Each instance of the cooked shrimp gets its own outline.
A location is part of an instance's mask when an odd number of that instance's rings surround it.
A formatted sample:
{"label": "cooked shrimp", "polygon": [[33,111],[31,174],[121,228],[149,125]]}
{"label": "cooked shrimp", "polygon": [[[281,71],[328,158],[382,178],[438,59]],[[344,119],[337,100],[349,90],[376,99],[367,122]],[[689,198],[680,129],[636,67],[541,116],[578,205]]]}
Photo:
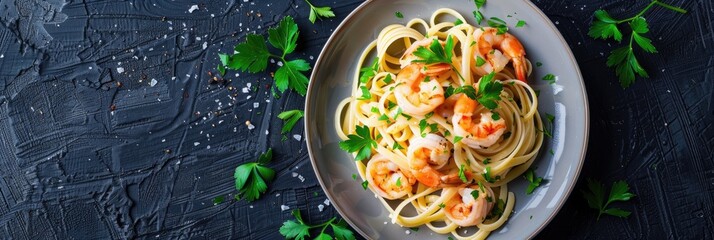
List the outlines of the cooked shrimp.
{"label": "cooked shrimp", "polygon": [[[411,64],[413,60],[417,60],[418,58],[412,54],[420,47],[426,47],[428,48],[432,42],[438,38],[434,36],[431,37],[425,38],[414,42],[408,49],[406,49],[404,53],[400,59],[401,68],[404,68]],[[450,66],[447,64],[435,64],[435,66],[446,66]],[[444,41],[439,41],[443,48],[444,44],[445,45]]]}
{"label": "cooked shrimp", "polygon": [[492,112],[480,113],[480,119],[474,119],[477,102],[469,98],[465,95],[461,95],[457,101],[454,108],[454,116],[451,118],[454,125],[454,134],[458,136],[463,136],[461,142],[469,146],[469,147],[478,149],[490,147],[497,142],[506,130],[506,123],[504,119],[494,120],[492,118]]}
{"label": "cooked shrimp", "polygon": [[[445,202],[445,214],[449,219],[460,226],[473,226],[483,222],[493,206],[493,202],[495,198],[491,189],[487,187],[483,188],[483,192],[478,186],[474,186],[470,187],[462,187],[458,188],[457,193]],[[479,192],[475,199],[476,194],[472,194],[473,190]]]}
{"label": "cooked shrimp", "polygon": [[[410,144],[407,150],[407,157],[411,169],[418,182],[430,187],[434,187],[455,184],[463,184],[458,177],[458,172],[451,171],[446,174],[439,171],[449,164],[451,158],[452,144],[443,137],[435,134],[428,134],[423,138],[416,136],[410,140]],[[471,179],[470,173],[466,178]]]}
{"label": "cooked shrimp", "polygon": [[394,163],[383,155],[377,154],[372,157],[368,163],[366,169],[366,175],[368,183],[375,191],[378,195],[391,200],[403,197],[412,191],[412,186],[416,181],[400,169],[398,165]]}
{"label": "cooked shrimp", "polygon": [[451,96],[445,99],[445,100],[440,106],[435,109],[435,113],[445,118],[450,118],[453,116],[454,112],[454,107],[457,101],[462,94],[455,94]]}
{"label": "cooked shrimp", "polygon": [[398,85],[395,90],[395,96],[398,104],[406,114],[423,116],[432,111],[444,101],[444,91],[439,82],[435,79],[431,79],[428,81],[424,81],[427,77],[422,71],[423,65],[419,64],[412,64],[401,70],[397,76]]}
{"label": "cooked shrimp", "polygon": [[518,79],[525,82],[527,78],[527,69],[525,57],[526,53],[522,44],[516,37],[508,33],[498,34],[496,28],[485,27],[474,31],[474,39],[477,43],[477,51],[474,51],[474,58],[482,57],[487,62],[477,69],[483,71],[479,74],[486,74],[492,72],[500,72],[507,65],[509,61],[512,61]]}

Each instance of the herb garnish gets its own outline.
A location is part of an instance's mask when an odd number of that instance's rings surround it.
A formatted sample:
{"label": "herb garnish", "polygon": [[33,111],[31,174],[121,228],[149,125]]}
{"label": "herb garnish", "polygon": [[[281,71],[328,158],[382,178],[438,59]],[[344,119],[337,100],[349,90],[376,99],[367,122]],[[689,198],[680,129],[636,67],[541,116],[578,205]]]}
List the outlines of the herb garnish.
{"label": "herb garnish", "polygon": [[499,18],[495,17],[492,17],[488,19],[487,23],[490,27],[498,29],[497,30],[497,35],[501,35],[506,33],[508,31],[508,27],[505,21]]}
{"label": "herb garnish", "polygon": [[476,6],[476,10],[474,11],[473,12],[474,17],[477,23],[477,24],[481,24],[481,23],[484,18],[484,17],[480,10],[486,2],[486,0],[474,0]]}
{"label": "herb garnish", "polygon": [[596,180],[588,179],[588,192],[580,190],[590,207],[599,211],[597,219],[599,220],[600,216],[604,213],[609,215],[621,217],[628,217],[631,213],[631,212],[617,208],[607,208],[609,204],[615,201],[627,201],[636,195],[629,192],[629,185],[624,181],[617,181],[613,183],[610,193],[606,202],[605,201],[604,185]]}
{"label": "herb garnish", "polygon": [[298,109],[295,110],[285,111],[279,114],[278,118],[283,120],[284,124],[282,129],[280,134],[284,134],[292,130],[292,129],[299,119],[303,117],[305,113],[301,110],[296,110]]}
{"label": "herb garnish", "polygon": [[348,135],[348,139],[340,142],[339,147],[344,150],[351,153],[356,152],[355,161],[358,161],[369,158],[371,155],[371,151],[372,147],[377,147],[377,142],[371,138],[370,131],[367,126],[357,126],[355,132],[357,133]]}
{"label": "herb garnish", "polygon": [[465,166],[466,165],[462,164],[461,165],[458,172],[459,179],[464,183],[467,183],[468,181],[468,180],[465,173]]}
{"label": "herb garnish", "polygon": [[287,16],[280,21],[278,27],[272,28],[268,30],[269,35],[268,40],[272,46],[281,50],[282,55],[276,55],[269,52],[263,36],[254,34],[247,35],[246,41],[238,44],[235,48],[236,53],[231,55],[227,54],[218,54],[222,64],[225,68],[256,73],[266,70],[269,57],[281,60],[284,64],[274,74],[275,85],[280,92],[283,92],[289,88],[294,90],[302,96],[306,94],[307,86],[309,79],[302,73],[311,69],[310,64],[303,59],[299,59],[288,61],[285,56],[293,52],[297,45],[297,39],[299,34],[298,27],[291,16]]}
{"label": "herb garnish", "polygon": [[492,110],[498,107],[498,105],[496,101],[501,100],[500,96],[503,86],[501,82],[493,80],[496,72],[492,72],[484,76],[483,76],[479,83],[479,89],[478,96],[476,99],[478,102],[490,110]]}
{"label": "herb garnish", "polygon": [[548,81],[548,83],[552,85],[553,84],[556,82],[556,78],[555,75],[548,73],[550,74],[546,74],[542,79],[542,80],[547,81]]}
{"label": "herb garnish", "polygon": [[302,240],[310,236],[310,229],[317,228],[321,228],[320,234],[315,239],[321,240],[328,239],[332,239],[334,238],[325,232],[328,226],[331,227],[335,239],[342,240],[354,240],[355,238],[354,234],[347,226],[343,220],[338,220],[334,217],[324,223],[316,225],[310,225],[304,222],[302,218],[299,210],[293,210],[292,214],[297,221],[291,220],[285,221],[279,230],[280,234],[287,239],[293,239]]}
{"label": "herb garnish", "polygon": [[397,11],[396,13],[395,11],[395,16],[400,19],[404,18],[403,14],[401,12]]}
{"label": "herb garnish", "polygon": [[520,28],[525,26],[526,25],[526,21],[522,20],[519,20],[515,26],[516,28]]}
{"label": "herb garnish", "polygon": [[331,7],[326,7],[328,6],[322,7],[315,7],[307,0],[304,1],[309,5],[311,10],[310,11],[309,19],[312,23],[316,23],[315,22],[318,17],[322,17],[326,18],[335,17],[335,13],[331,11]]}
{"label": "herb garnish", "polygon": [[633,52],[633,41],[642,48],[645,52],[652,53],[656,53],[657,51],[650,39],[644,36],[645,33],[649,32],[649,28],[645,18],[641,16],[654,5],[658,5],[670,10],[683,14],[688,13],[684,9],[663,3],[657,0],[652,0],[644,9],[634,16],[626,19],[619,20],[612,18],[608,12],[601,9],[594,12],[594,19],[588,33],[589,36],[595,39],[601,38],[605,40],[612,38],[620,43],[624,36],[616,26],[623,23],[628,23],[632,31],[628,45],[613,50],[608,57],[607,62],[608,67],[614,68],[620,82],[621,87],[626,88],[630,86],[635,80],[635,73],[641,77],[648,78],[649,76],[645,69],[641,66]]}
{"label": "herb garnish", "polygon": [[444,46],[442,46],[438,39],[434,39],[428,48],[423,46],[418,47],[413,53],[415,57],[416,56],[421,59],[412,60],[412,62],[428,64],[449,64],[451,67],[464,82],[465,80],[459,71],[456,71],[456,67],[452,64],[453,51],[455,46],[452,36],[448,35]]}
{"label": "herb garnish", "polygon": [[263,166],[272,160],[272,149],[268,149],[267,151],[259,156],[258,161],[244,164],[237,167],[234,174],[236,189],[240,192],[236,195],[236,199],[245,198],[249,203],[259,198],[261,194],[265,193],[267,189],[267,182],[272,181],[275,175],[275,171],[273,169]]}
{"label": "herb garnish", "polygon": [[535,171],[531,168],[530,168],[525,172],[524,177],[529,183],[525,193],[529,195],[532,194],[535,189],[535,188],[539,187],[539,186],[543,179],[542,177],[538,177],[535,175]]}

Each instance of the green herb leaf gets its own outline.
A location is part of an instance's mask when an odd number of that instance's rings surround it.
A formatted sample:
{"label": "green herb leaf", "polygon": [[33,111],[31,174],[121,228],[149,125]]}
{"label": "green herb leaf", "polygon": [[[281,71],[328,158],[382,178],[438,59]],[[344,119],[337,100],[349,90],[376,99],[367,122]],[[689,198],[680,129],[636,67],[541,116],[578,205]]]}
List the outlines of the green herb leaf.
{"label": "green herb leaf", "polygon": [[526,194],[530,195],[535,189],[539,186],[543,179],[542,177],[538,177],[535,175],[535,171],[532,169],[528,169],[524,175],[524,177],[529,183],[529,184],[526,190]]}
{"label": "green herb leaf", "polygon": [[246,41],[236,45],[235,50],[237,53],[227,58],[222,56],[222,61],[226,62],[224,65],[230,69],[245,71],[252,73],[263,71],[267,68],[268,59],[271,55],[268,50],[263,36],[252,34],[246,35]]}
{"label": "green herb leaf", "polygon": [[269,37],[269,41],[272,46],[279,49],[283,52],[282,57],[294,51],[297,45],[297,40],[299,33],[297,24],[296,24],[291,16],[287,16],[281,20],[278,26],[279,27],[268,29]]}
{"label": "green herb leaf", "polygon": [[401,187],[402,185],[401,181],[401,177],[399,177],[396,181],[396,185],[397,187]]}
{"label": "green herb leaf", "polygon": [[491,173],[491,167],[489,166],[487,166],[484,173],[482,173],[482,177],[485,178],[483,179],[490,183],[495,183],[496,179],[492,178]]}
{"label": "green herb leaf", "polygon": [[525,26],[526,25],[526,21],[522,20],[519,20],[515,26],[516,28],[520,28]]}
{"label": "green herb leaf", "polygon": [[361,185],[362,185],[363,189],[366,190],[368,189],[369,183],[366,179],[365,181],[363,181]]}
{"label": "green herb leaf", "polygon": [[456,143],[460,142],[463,138],[462,136],[455,136],[454,139],[454,143]]}
{"label": "green herb leaf", "polygon": [[404,18],[403,14],[401,12],[397,11],[396,13],[395,11],[395,15],[396,17],[401,19]]}
{"label": "green herb leaf", "polygon": [[483,15],[479,10],[475,10],[474,12],[473,10],[473,15],[477,23],[477,24],[481,24],[481,23],[485,17]]}
{"label": "green herb leaf", "polygon": [[434,64],[443,63],[450,64],[452,63],[451,58],[453,54],[453,49],[454,45],[451,36],[447,36],[446,44],[443,48],[438,39],[434,39],[428,48],[423,46],[418,47],[416,51],[415,50],[413,54],[421,59],[414,60],[411,62],[415,62],[427,64]]}
{"label": "green herb leaf", "polygon": [[636,33],[643,34],[649,32],[649,27],[645,19],[646,18],[640,17],[636,17],[638,18],[634,18],[629,24],[632,30]]}
{"label": "green herb leaf", "polygon": [[307,85],[309,80],[302,72],[310,71],[311,67],[307,61],[301,59],[298,59],[287,62],[275,72],[275,77],[276,87],[283,93],[288,87],[294,90],[302,96],[305,96],[307,89]]}
{"label": "green herb leaf", "polygon": [[474,0],[477,10],[478,9],[482,8],[483,6],[486,2],[486,0]]}
{"label": "green herb leaf", "polygon": [[604,10],[597,10],[595,13],[595,19],[593,21],[588,33],[589,36],[596,39],[598,38],[603,39],[613,38],[619,42],[622,40],[622,34],[617,27],[617,20],[615,20]]}
{"label": "green herb leaf", "polygon": [[387,74],[387,75],[383,80],[384,83],[389,84],[393,82],[392,75],[393,74]]}
{"label": "green herb leaf", "polygon": [[279,114],[278,118],[283,120],[284,124],[282,129],[280,134],[284,134],[292,130],[292,129],[299,119],[300,119],[304,116],[304,112],[301,110],[296,110],[285,111]]}
{"label": "green herb leaf", "polygon": [[245,198],[249,203],[259,198],[261,194],[265,193],[267,189],[267,185],[266,182],[272,181],[275,175],[275,171],[263,165],[268,163],[272,158],[272,149],[268,149],[268,151],[260,155],[258,161],[244,164],[237,167],[234,172],[235,186],[239,192],[237,196],[239,198]]}
{"label": "green herb leaf", "polygon": [[497,35],[505,34],[508,30],[508,27],[505,21],[499,18],[495,17],[490,17],[487,22],[488,26],[492,27],[497,29]]}
{"label": "green herb leaf", "polygon": [[331,224],[332,229],[335,237],[338,240],[354,240],[356,239],[353,232],[348,228],[346,223],[344,221],[340,220],[335,224]]}
{"label": "green herb leaf", "polygon": [[634,32],[632,33],[633,35],[632,36],[635,42],[645,51],[649,53],[657,53],[657,51],[651,40],[648,38],[640,35],[640,34]]}
{"label": "green herb leaf", "polygon": [[478,199],[479,195],[479,191],[477,190],[472,190],[470,194],[471,194],[474,199]]}
{"label": "green herb leaf", "polygon": [[464,23],[463,22],[461,19],[457,19],[454,23],[454,26],[458,26]]}
{"label": "green herb leaf", "polygon": [[365,86],[361,86],[359,87],[360,89],[362,94],[361,97],[358,98],[358,100],[369,100],[373,97],[372,96],[369,89]]}
{"label": "green herb leaf", "polygon": [[462,164],[459,169],[458,175],[460,180],[464,183],[467,183],[468,181],[468,180],[465,174],[465,165]]}
{"label": "green herb leaf", "polygon": [[624,181],[615,181],[613,184],[606,202],[605,197],[604,188],[603,184],[595,180],[588,179],[588,191],[581,191],[583,197],[587,200],[588,206],[599,211],[598,220],[603,213],[606,214],[621,217],[626,217],[630,215],[631,212],[616,208],[607,208],[609,204],[615,201],[627,201],[636,195],[629,192],[629,185]]}
{"label": "green herb leaf", "polygon": [[362,83],[366,83],[373,77],[374,77],[379,70],[379,58],[375,58],[372,65],[368,67],[365,67],[360,70],[360,82]]}
{"label": "green herb leaf", "polygon": [[497,101],[501,100],[500,94],[503,89],[503,85],[499,82],[494,80],[495,72],[486,75],[482,77],[479,83],[479,91],[477,99],[478,102],[490,110],[492,110],[498,107]]}
{"label": "green herb leaf", "polygon": [[335,16],[334,12],[332,12],[330,7],[317,7],[313,6],[310,2],[306,0],[306,1],[309,5],[311,9],[310,12],[309,19],[312,23],[316,23],[315,22],[318,17],[322,17],[326,18],[335,17]]}
{"label": "green herb leaf", "polygon": [[556,82],[556,78],[555,75],[548,73],[550,74],[546,74],[542,79],[542,80],[547,81],[550,83],[548,84],[553,84]]}
{"label": "green herb leaf", "polygon": [[476,66],[479,67],[483,66],[486,62],[485,59],[481,58],[483,57],[477,56],[476,59]]}
{"label": "green herb leaf", "polygon": [[354,161],[359,161],[371,157],[371,151],[372,147],[377,147],[377,142],[372,139],[371,137],[369,128],[366,126],[356,126],[356,134],[352,134],[348,135],[348,139],[340,142],[339,144],[340,148],[346,151],[351,153],[356,152],[357,154]]}

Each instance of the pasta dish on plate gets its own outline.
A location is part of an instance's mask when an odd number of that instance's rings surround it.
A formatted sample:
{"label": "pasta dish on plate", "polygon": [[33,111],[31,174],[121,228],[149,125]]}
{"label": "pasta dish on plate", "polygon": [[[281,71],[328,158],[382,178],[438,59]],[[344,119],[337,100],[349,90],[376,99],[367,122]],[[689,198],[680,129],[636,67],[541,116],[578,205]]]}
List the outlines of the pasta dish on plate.
{"label": "pasta dish on plate", "polygon": [[[515,195],[508,191],[508,184],[527,170],[538,154],[544,139],[543,124],[537,110],[538,102],[536,93],[527,82],[532,66],[520,41],[504,29],[469,25],[458,12],[447,8],[434,11],[428,22],[419,18],[410,20],[406,25],[393,24],[382,29],[377,38],[363,52],[357,65],[362,70],[355,72],[352,96],[343,100],[338,106],[335,126],[342,141],[340,147],[354,154],[356,167],[366,189],[370,189],[390,213],[391,222],[404,227],[426,226],[437,233],[451,234],[458,239],[483,239],[507,221],[515,203]],[[457,19],[456,22],[438,21],[445,16]],[[465,227],[474,228],[467,234],[456,229]]]}

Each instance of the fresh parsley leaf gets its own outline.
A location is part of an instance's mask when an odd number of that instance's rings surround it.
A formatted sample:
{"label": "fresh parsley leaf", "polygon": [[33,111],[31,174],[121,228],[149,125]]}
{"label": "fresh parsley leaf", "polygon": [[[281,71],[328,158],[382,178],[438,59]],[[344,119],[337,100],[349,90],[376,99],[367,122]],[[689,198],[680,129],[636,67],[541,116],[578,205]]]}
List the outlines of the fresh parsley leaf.
{"label": "fresh parsley leaf", "polygon": [[481,58],[483,57],[477,56],[476,59],[476,66],[479,67],[483,66],[486,62],[485,59]]}
{"label": "fresh parsley leaf", "polygon": [[452,95],[462,93],[466,95],[468,97],[475,100],[477,97],[476,91],[474,87],[470,85],[466,85],[464,86],[460,86],[456,88],[449,86],[446,91],[445,96],[447,98]]}
{"label": "fresh parsley leaf", "polygon": [[379,70],[379,58],[375,58],[372,65],[371,66],[360,69],[360,82],[362,83],[366,83],[373,77],[374,77]]}
{"label": "fresh parsley leaf", "polygon": [[221,195],[222,196],[218,196],[214,198],[213,197],[212,203],[213,201],[213,205],[218,205],[224,202],[225,198],[225,196]]}
{"label": "fresh parsley leaf", "polygon": [[359,87],[360,89],[362,94],[361,97],[358,98],[358,100],[369,100],[373,97],[372,96],[369,89],[365,86],[361,86]]}
{"label": "fresh parsley leaf", "polygon": [[317,228],[321,229],[320,234],[314,239],[325,240],[333,240],[332,236],[325,232],[328,226],[330,226],[333,232],[335,239],[342,240],[354,240],[355,238],[354,234],[346,225],[345,221],[333,218],[324,223],[315,225],[311,225],[305,222],[302,218],[299,210],[293,210],[292,214],[297,221],[293,220],[285,221],[279,230],[279,233],[287,239],[293,239],[302,240],[310,236],[310,229]]}
{"label": "fresh parsley leaf", "polygon": [[542,177],[538,177],[535,175],[535,171],[531,168],[525,172],[524,177],[529,183],[525,193],[529,195],[532,194],[535,189],[539,186],[543,179]]}
{"label": "fresh parsley leaf", "polygon": [[[297,48],[297,39],[299,34],[298,27],[291,16],[287,16],[282,19],[277,27],[268,30],[269,35],[268,39],[271,45],[276,48],[281,50],[281,55],[275,55],[269,52],[263,36],[252,34],[247,35],[245,42],[239,43],[234,49],[236,53],[231,55],[223,54],[218,54],[221,62],[225,68],[256,73],[266,70],[269,57],[279,59],[283,64],[274,74],[275,85],[277,89],[283,92],[289,88],[294,90],[304,97],[306,93],[307,84],[309,80],[303,73],[311,69],[310,64],[304,60],[300,59],[289,61],[285,59],[286,55],[291,53]],[[225,75],[225,69],[218,68],[221,74]]]}
{"label": "fresh parsley leaf", "polygon": [[456,143],[460,142],[463,138],[462,136],[455,136],[454,139],[454,143]]}
{"label": "fresh parsley leaf", "polygon": [[340,142],[339,147],[344,150],[351,153],[356,152],[355,161],[359,161],[371,157],[371,152],[373,147],[377,147],[377,142],[371,138],[370,129],[366,126],[356,126],[356,134],[352,134],[348,135],[348,139]]}
{"label": "fresh parsley leaf", "polygon": [[503,89],[503,85],[498,81],[493,80],[496,72],[492,72],[482,77],[479,83],[479,90],[477,100],[482,105],[490,110],[492,110],[498,107],[497,101],[501,100],[500,94]]}
{"label": "fresh parsley leaf", "polygon": [[508,30],[508,27],[505,21],[499,18],[495,17],[490,17],[487,22],[488,26],[492,27],[497,29],[497,35],[505,34]]}
{"label": "fresh parsley leaf", "polygon": [[546,113],[546,117],[547,119],[550,123],[554,123],[555,117],[555,116],[549,113]]}
{"label": "fresh parsley leaf", "polygon": [[625,88],[629,87],[635,80],[636,75],[645,78],[649,77],[646,71],[640,64],[636,58],[633,51],[633,41],[646,52],[651,53],[656,53],[657,51],[651,40],[643,35],[649,32],[649,27],[645,19],[642,15],[653,6],[658,5],[670,10],[684,14],[688,13],[684,9],[654,0],[636,15],[627,19],[619,20],[614,19],[604,10],[598,10],[594,12],[595,19],[593,21],[589,30],[588,35],[593,38],[607,39],[612,38],[619,43],[624,37],[616,25],[628,22],[632,31],[628,45],[613,50],[608,57],[607,62],[608,66],[614,68],[622,87]]}
{"label": "fresh parsley leaf", "polygon": [[479,195],[479,191],[477,190],[472,190],[470,194],[471,194],[474,199],[478,199]]}
{"label": "fresh parsley leaf", "polygon": [[600,216],[604,213],[609,215],[621,217],[626,217],[630,215],[630,212],[617,208],[608,208],[608,205],[616,201],[627,201],[636,195],[629,192],[629,185],[624,181],[618,181],[614,182],[611,188],[610,192],[606,202],[604,185],[596,180],[588,179],[588,191],[580,191],[590,207],[599,211],[597,219],[599,220]]}
{"label": "fresh parsley leaf", "polygon": [[494,121],[497,121],[501,119],[500,115],[497,112],[493,111],[491,116]]}
{"label": "fresh parsley leaf", "polygon": [[392,75],[393,74],[387,74],[387,75],[383,80],[383,81],[385,84],[389,84],[393,82]]}
{"label": "fresh parsley leaf", "polygon": [[362,185],[363,189],[366,190],[368,189],[369,183],[366,179],[365,181],[363,181],[361,185]]}
{"label": "fresh parsley leaf", "polygon": [[353,180],[357,180],[358,175],[356,174],[352,174],[352,176]]}
{"label": "fresh parsley leaf", "polygon": [[298,109],[295,110],[285,111],[279,114],[278,118],[283,120],[284,124],[282,129],[280,134],[284,134],[292,130],[292,129],[299,119],[303,117],[304,113],[302,110],[296,110]]}
{"label": "fresh parsley leaf", "polygon": [[490,158],[486,158],[481,162],[486,165],[489,164],[491,159]]}
{"label": "fresh parsley leaf", "polygon": [[443,48],[441,44],[438,39],[434,39],[428,48],[423,46],[418,47],[416,51],[413,54],[421,59],[411,61],[414,62],[428,64],[434,64],[443,63],[450,64],[452,63],[451,56],[453,56],[453,49],[454,45],[453,40],[449,35]]}
{"label": "fresh parsley leaf", "polygon": [[519,20],[515,26],[516,28],[520,28],[525,26],[526,25],[526,21],[522,20]]}
{"label": "fresh parsley leaf", "polygon": [[402,185],[401,181],[401,177],[399,177],[396,181],[396,185],[397,187],[401,187]]}
{"label": "fresh parsley leaf", "polygon": [[403,14],[401,12],[397,11],[396,13],[395,11],[395,16],[400,19],[404,18]]}
{"label": "fresh parsley leaf", "polygon": [[445,208],[445,204],[444,203],[440,203],[438,206],[441,208]]}
{"label": "fresh parsley leaf", "polygon": [[461,19],[457,19],[454,23],[454,26],[458,26],[464,23],[463,22]]}
{"label": "fresh parsley leaf", "polygon": [[246,163],[237,167],[234,172],[235,184],[236,189],[239,191],[237,198],[245,198],[249,203],[259,198],[261,194],[265,193],[267,189],[267,182],[272,181],[275,176],[275,172],[273,169],[263,166],[272,160],[272,149],[268,149],[268,151],[260,155],[257,162]]}
{"label": "fresh parsley leaf", "polygon": [[468,181],[468,180],[465,173],[465,165],[462,164],[459,169],[458,175],[460,180],[464,183],[467,183]]}
{"label": "fresh parsley leaf", "polygon": [[541,67],[543,64],[540,62],[536,62],[536,66],[539,67]]}
{"label": "fresh parsley leaf", "polygon": [[622,34],[617,27],[618,21],[614,19],[604,10],[597,10],[594,14],[596,19],[593,21],[588,33],[590,37],[597,39],[597,38],[604,39],[612,38],[619,42],[622,40]]}
{"label": "fresh parsley leaf", "polygon": [[291,16],[287,16],[282,20],[280,22],[278,26],[279,27],[268,29],[269,36],[269,41],[272,46],[281,50],[282,50],[282,56],[292,53],[295,49],[297,45],[297,40],[299,33],[297,24],[296,24]]}
{"label": "fresh parsley leaf", "polygon": [[246,41],[235,46],[236,53],[228,58],[224,57],[221,57],[222,61],[226,58],[224,65],[230,69],[233,69],[243,71],[247,71],[251,73],[255,73],[263,71],[267,68],[268,59],[271,55],[266,46],[264,37],[260,35],[250,34],[246,36]]}
{"label": "fresh parsley leaf", "polygon": [[550,84],[554,84],[556,80],[556,79],[555,75],[548,73],[550,74],[546,74],[542,79],[542,80],[550,82],[548,83]]}
{"label": "fresh parsley leaf", "polygon": [[330,7],[315,7],[307,0],[304,1],[309,5],[311,9],[310,12],[309,19],[312,23],[316,23],[315,22],[318,17],[322,17],[326,18],[335,17],[335,16],[334,12],[332,12]]}
{"label": "fresh parsley leaf", "polygon": [[486,2],[486,0],[474,0],[477,10],[478,9],[482,8],[483,6]]}
{"label": "fresh parsley leaf", "polygon": [[491,176],[491,167],[489,166],[487,166],[484,173],[482,173],[482,177],[485,178],[483,179],[490,183],[495,183],[497,179],[496,179]]}
{"label": "fresh parsley leaf", "polygon": [[287,62],[275,72],[275,80],[277,88],[283,93],[288,87],[295,90],[297,92],[302,96],[305,96],[307,90],[307,86],[309,79],[302,73],[311,70],[309,63],[302,59],[298,59]]}
{"label": "fresh parsley leaf", "polygon": [[481,11],[477,10],[475,10],[474,12],[473,10],[473,15],[477,23],[477,24],[481,24],[481,23],[485,17],[483,15]]}

